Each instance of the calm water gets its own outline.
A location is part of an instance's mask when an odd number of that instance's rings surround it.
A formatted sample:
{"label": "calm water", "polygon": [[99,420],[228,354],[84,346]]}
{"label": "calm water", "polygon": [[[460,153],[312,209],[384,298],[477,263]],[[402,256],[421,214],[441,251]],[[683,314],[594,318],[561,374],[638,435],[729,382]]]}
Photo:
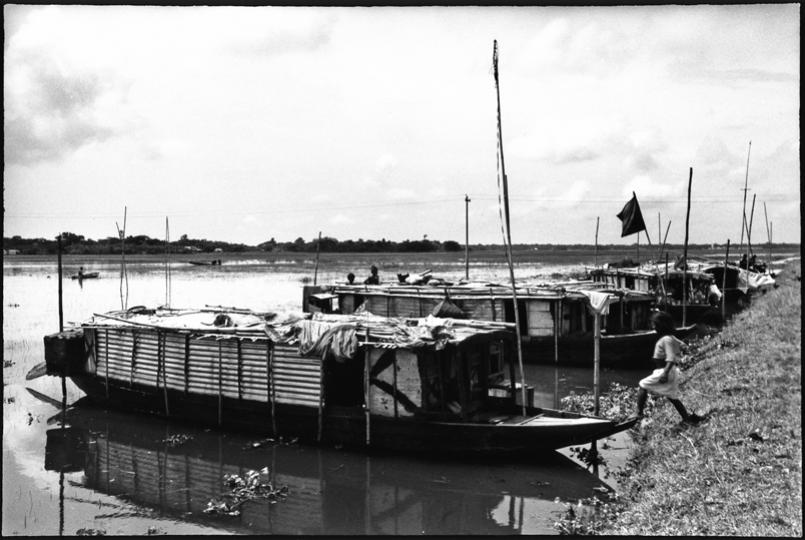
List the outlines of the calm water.
{"label": "calm water", "polygon": [[[472,462],[433,460],[391,455],[367,455],[334,449],[295,445],[249,449],[256,438],[181,425],[156,419],[80,407],[70,409],[64,423],[57,407],[62,398],[61,381],[53,376],[25,381],[27,370],[44,360],[42,336],[58,330],[56,257],[5,257],[3,271],[4,390],[3,395],[3,535],[75,534],[80,529],[102,529],[108,534],[144,534],[148,531],[172,534],[242,533],[246,534],[553,534],[553,523],[562,513],[563,505],[554,500],[572,501],[593,495],[595,487],[617,487],[607,473],[624,462],[630,441],[626,433],[609,440],[604,455],[609,465],[594,475],[574,460],[567,448],[550,457],[516,462]],[[301,302],[301,285],[314,274],[314,256],[261,255],[227,256],[222,267],[194,267],[175,258],[171,266],[171,305],[175,307],[231,306],[265,310],[299,309]],[[372,263],[379,265],[382,280],[394,279],[396,272],[418,273],[430,268],[437,277],[457,280],[464,275],[463,253],[426,255],[322,255],[317,275],[318,283],[341,281],[350,270],[362,280]],[[79,266],[101,273],[100,279],[79,282],[63,279],[64,325],[122,306],[119,257],[92,259],[71,256],[63,259],[65,277],[77,272]],[[245,503],[239,517],[215,517],[202,513],[208,501],[224,492],[223,475],[267,468],[274,483],[289,486],[287,500],[273,504],[263,501]],[[592,370],[526,365],[526,380],[536,386],[536,404],[554,408],[570,391],[585,392],[592,387]],[[127,305],[157,306],[166,303],[165,265],[157,258],[129,257]],[[580,264],[593,264],[592,254],[574,252],[541,257],[542,264],[523,263],[516,269],[518,278],[548,278],[581,270]],[[470,273],[473,278],[506,281],[508,273],[503,263],[490,258],[472,263]],[[632,385],[644,374],[635,372],[603,371],[603,387],[614,381]],[[83,394],[68,381],[67,402],[74,403]],[[186,443],[172,446],[170,436],[186,435]]]}

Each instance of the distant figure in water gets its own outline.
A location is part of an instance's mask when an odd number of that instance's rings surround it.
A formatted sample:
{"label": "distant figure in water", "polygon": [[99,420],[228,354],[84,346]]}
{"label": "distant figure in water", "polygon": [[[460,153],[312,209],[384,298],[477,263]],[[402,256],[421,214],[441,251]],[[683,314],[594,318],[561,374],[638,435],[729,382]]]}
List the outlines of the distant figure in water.
{"label": "distant figure in water", "polygon": [[351,272],[347,274],[347,284],[354,284],[354,281],[355,277],[354,273]]}
{"label": "distant figure in water", "polygon": [[83,270],[83,266],[82,265],[79,269],[78,274],[78,278],[79,280],[83,278],[84,274]]}
{"label": "distant figure in water", "polygon": [[654,347],[653,360],[657,368],[647,377],[640,381],[637,399],[637,417],[641,419],[649,393],[667,398],[675,407],[685,423],[696,423],[703,419],[698,415],[687,411],[679,397],[678,381],[680,373],[676,364],[682,359],[682,348],[685,344],[673,335],[675,327],[673,320],[667,312],[657,312],[651,318],[652,326],[660,336]]}
{"label": "distant figure in water", "polygon": [[378,268],[373,264],[370,269],[371,273],[369,277],[364,280],[364,284],[376,285],[380,283],[378,272]]}

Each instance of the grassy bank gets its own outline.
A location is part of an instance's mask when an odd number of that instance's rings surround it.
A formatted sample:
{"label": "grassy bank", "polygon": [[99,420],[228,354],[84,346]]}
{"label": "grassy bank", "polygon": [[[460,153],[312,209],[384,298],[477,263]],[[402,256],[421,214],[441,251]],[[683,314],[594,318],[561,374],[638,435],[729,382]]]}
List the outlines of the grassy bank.
{"label": "grassy bank", "polygon": [[799,260],[787,266],[779,278],[780,288],[756,299],[750,308],[736,316],[719,334],[695,347],[681,387],[683,401],[690,410],[707,412],[706,420],[696,426],[681,424],[676,410],[666,400],[655,400],[644,425],[635,431],[635,450],[625,469],[620,472],[622,492],[608,503],[597,502],[597,512],[570,512],[557,526],[560,532],[582,534],[802,536],[801,326],[801,268]]}

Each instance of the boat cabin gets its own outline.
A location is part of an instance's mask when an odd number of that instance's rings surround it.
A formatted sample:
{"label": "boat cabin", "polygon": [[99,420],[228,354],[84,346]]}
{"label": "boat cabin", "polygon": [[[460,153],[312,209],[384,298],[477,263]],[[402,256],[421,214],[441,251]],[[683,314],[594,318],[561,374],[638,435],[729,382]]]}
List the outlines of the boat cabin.
{"label": "boat cabin", "polygon": [[[514,304],[510,290],[501,286],[465,287],[400,286],[396,285],[361,285],[306,286],[303,291],[303,310],[311,312],[352,314],[364,311],[385,317],[423,317],[429,315],[511,323],[515,323]],[[631,290],[619,290],[604,284],[572,284],[565,285],[520,287],[517,294],[521,335],[527,340],[543,340],[592,333],[595,315],[591,312],[591,294],[607,294],[610,302],[610,313],[602,316],[602,332],[606,334],[621,334],[650,329],[649,319],[654,298],[650,293]]]}

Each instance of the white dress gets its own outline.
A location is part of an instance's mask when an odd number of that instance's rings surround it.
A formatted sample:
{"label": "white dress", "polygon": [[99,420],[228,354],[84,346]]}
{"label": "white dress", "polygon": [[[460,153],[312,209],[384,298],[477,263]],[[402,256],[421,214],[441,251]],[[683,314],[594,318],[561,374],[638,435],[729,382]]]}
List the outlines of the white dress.
{"label": "white dress", "polygon": [[680,372],[676,364],[680,359],[683,342],[671,335],[666,335],[659,339],[655,345],[653,356],[655,360],[661,360],[674,363],[668,373],[667,381],[663,383],[659,382],[665,368],[655,369],[652,374],[646,377],[639,382],[640,387],[655,395],[664,396],[673,399],[679,399],[679,386]]}

